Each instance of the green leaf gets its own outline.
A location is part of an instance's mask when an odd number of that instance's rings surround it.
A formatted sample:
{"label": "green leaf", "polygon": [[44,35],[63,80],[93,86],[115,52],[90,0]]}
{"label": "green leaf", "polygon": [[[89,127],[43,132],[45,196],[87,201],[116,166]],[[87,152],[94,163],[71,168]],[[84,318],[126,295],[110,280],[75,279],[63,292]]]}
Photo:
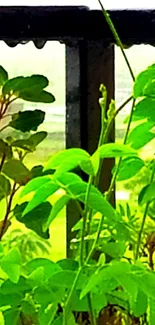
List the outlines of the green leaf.
{"label": "green leaf", "polygon": [[51,325],[53,320],[54,319],[57,312],[58,307],[57,304],[51,304],[53,305],[49,305],[45,310],[44,305],[41,309],[40,307],[39,314],[39,324],[42,325]]}
{"label": "green leaf", "polygon": [[[76,276],[77,272],[69,270],[62,270],[52,275],[50,279],[51,285],[59,288],[70,289],[71,289],[72,286]],[[80,275],[76,286],[76,289],[82,289],[87,279],[87,277],[84,273],[80,273],[82,274]]]}
{"label": "green leaf", "polygon": [[42,177],[38,177],[34,179],[33,179],[29,182],[28,182],[22,191],[20,195],[20,197],[22,197],[32,192],[33,192],[48,182],[52,181],[51,180],[51,178],[47,176],[40,176]]}
{"label": "green leaf", "polygon": [[40,131],[42,132],[38,132],[32,135],[27,139],[15,140],[17,141],[12,142],[12,146],[15,147],[23,149],[28,151],[33,152],[36,148],[47,136],[47,132],[46,132]]}
{"label": "green leaf", "polygon": [[2,170],[4,174],[8,176],[8,177],[12,179],[17,183],[21,185],[21,186],[26,184],[31,178],[31,176],[30,172],[24,164],[20,161],[16,159],[11,159],[5,163]]}
{"label": "green leaf", "polygon": [[144,187],[143,188],[139,194],[138,201],[139,204],[142,205],[152,201],[155,199],[155,182],[154,182],[150,184],[149,184]]}
{"label": "green leaf", "polygon": [[5,325],[5,320],[2,312],[0,310],[0,323],[1,325]]}
{"label": "green leaf", "polygon": [[[107,201],[99,190],[93,186],[91,186],[90,193],[89,192],[88,207],[91,209],[100,212],[105,216],[113,220],[117,219],[116,218],[116,213],[114,209],[111,204]],[[88,185],[86,182],[78,182],[68,185],[68,188],[66,189],[71,198],[74,199],[81,201],[83,203],[87,202],[86,201],[86,193]]]}
{"label": "green leaf", "polygon": [[136,104],[135,107],[133,114],[132,121],[142,120],[143,119],[147,119],[150,123],[154,123],[155,121],[155,112],[154,114],[155,108],[154,110],[155,104],[155,99],[151,98],[148,97],[143,99]]}
{"label": "green leaf", "polygon": [[6,198],[10,193],[11,189],[11,185],[9,181],[5,176],[0,174],[0,201],[4,198]]}
{"label": "green leaf", "polygon": [[24,216],[30,212],[32,210],[33,210],[42,203],[50,196],[54,193],[59,189],[59,185],[55,184],[57,183],[51,179],[51,181],[47,182],[40,187],[39,188],[34,195],[32,199],[31,199],[26,207],[26,208],[23,213],[23,217]]}
{"label": "green leaf", "polygon": [[154,272],[153,272],[142,267],[138,269],[135,268],[135,271],[134,268],[131,274],[134,281],[145,294],[150,298],[154,299],[155,285],[155,276]]}
{"label": "green leaf", "polygon": [[104,159],[105,158],[113,158],[127,156],[137,156],[137,154],[135,150],[129,146],[127,145],[112,143],[108,143],[103,145],[97,149],[99,153],[100,157],[100,158]]}
{"label": "green leaf", "polygon": [[46,91],[37,92],[36,90],[35,94],[32,90],[26,90],[28,91],[24,91],[20,92],[19,97],[26,101],[34,102],[47,103],[53,103],[55,101],[55,97],[50,93]]}
{"label": "green leaf", "polygon": [[8,79],[8,74],[6,70],[1,66],[0,67],[0,86],[2,86]]}
{"label": "green leaf", "polygon": [[1,139],[0,140],[0,157],[1,157],[5,156],[6,158],[11,159],[12,155],[12,149],[8,144],[8,143]]}
{"label": "green leaf", "polygon": [[[130,157],[123,159],[121,162],[117,178],[117,181],[121,181],[126,180],[136,175],[141,169],[144,165],[144,163],[142,159],[138,157]],[[114,173],[116,166],[113,170],[113,174]]]}
{"label": "green leaf", "polygon": [[51,210],[51,212],[49,216],[45,225],[44,230],[48,229],[51,223],[57,216],[60,211],[66,206],[70,199],[70,197],[65,195],[63,196],[59,199],[56,201]]}
{"label": "green leaf", "polygon": [[23,132],[36,131],[39,125],[43,123],[45,116],[45,112],[35,109],[37,110],[31,111],[29,110],[21,112],[15,113],[13,114],[11,118],[12,118],[11,123],[10,121],[9,126],[17,130],[19,130]]}
{"label": "green leaf", "polygon": [[78,271],[77,270],[79,266],[79,263],[73,259],[69,258],[65,259],[67,258],[60,260],[56,263],[64,270]]}
{"label": "green leaf", "polygon": [[110,271],[110,265],[105,265],[103,268],[99,267],[89,278],[82,291],[81,290],[80,299],[81,299],[86,296],[89,292],[95,293],[99,293],[102,289],[102,293],[108,293],[112,290],[116,289],[118,286],[118,281],[116,281]]}
{"label": "green leaf", "polygon": [[116,243],[111,242],[107,243],[103,243],[101,247],[102,247],[102,251],[112,257],[116,259],[118,259],[122,258],[126,250],[126,246],[125,241],[122,241],[118,242],[114,242]]}
{"label": "green leaf", "polygon": [[148,319],[148,323],[149,321],[148,325],[154,325],[155,323],[155,299],[151,298],[149,300],[149,304]]}
{"label": "green leaf", "polygon": [[153,127],[153,123],[144,122],[133,129],[130,133],[128,137],[127,143],[133,148],[137,150],[137,149],[141,149],[143,147],[153,139],[155,138],[155,134],[150,131]]}
{"label": "green leaf", "polygon": [[2,294],[0,292],[0,307],[9,306],[16,307],[20,305],[21,301],[23,298],[22,294],[19,294],[16,290],[16,293]]}
{"label": "green leaf", "polygon": [[26,202],[25,202],[20,205],[17,204],[15,207],[14,211],[14,215],[18,221],[24,224],[27,228],[32,230],[36,232],[39,236],[45,239],[48,239],[49,237],[49,230],[46,229],[46,232],[44,229],[45,224],[46,224],[52,208],[51,204],[48,202],[44,202],[39,205],[28,213],[24,215],[24,218],[22,215],[28,203]]}
{"label": "green leaf", "polygon": [[9,94],[14,94],[18,97],[20,97],[20,94],[29,90],[33,93],[37,92],[41,92],[42,90],[43,89],[48,86],[48,82],[49,83],[47,78],[41,75],[33,75],[29,77],[18,76],[20,77],[13,78],[7,81],[3,87],[2,91],[3,95]]}
{"label": "green leaf", "polygon": [[44,170],[53,169],[58,169],[59,167],[59,171],[67,172],[75,168],[79,165],[81,161],[89,158],[90,157],[88,153],[84,150],[79,148],[70,148],[72,149],[68,149],[61,151],[60,151],[52,156],[52,157],[47,164]]}
{"label": "green leaf", "polygon": [[19,319],[20,312],[19,308],[15,308],[15,309],[10,308],[10,309],[5,310],[3,313],[5,321],[5,325],[17,325],[17,323]]}
{"label": "green leaf", "polygon": [[52,275],[53,274],[57,273],[57,272],[61,271],[61,266],[60,266],[56,263],[55,263],[48,259],[44,258],[36,258],[26,264],[26,270],[28,273],[29,274],[36,270],[38,268],[42,267],[44,270],[45,279],[48,280]]}
{"label": "green leaf", "polygon": [[27,283],[33,288],[37,287],[43,284],[44,282],[44,268],[41,266],[39,267],[30,274],[27,278]]}
{"label": "green leaf", "polygon": [[90,160],[91,158],[91,162],[93,166],[94,174],[95,175],[97,175],[100,163],[100,155],[98,151],[97,151],[91,156]]}
{"label": "green leaf", "polygon": [[2,257],[0,261],[0,265],[3,270],[8,276],[10,280],[14,283],[16,283],[19,281],[21,265],[21,256],[18,249],[17,248],[13,248],[8,254]]}
{"label": "green leaf", "polygon": [[133,91],[134,97],[136,98],[144,96],[147,92],[146,90],[150,87],[155,78],[155,66],[154,64],[150,66],[146,69],[147,70],[142,71],[138,76],[135,81]]}
{"label": "green leaf", "polygon": [[139,318],[141,316],[146,312],[148,304],[148,300],[146,295],[139,287],[136,299],[136,301],[132,299],[132,296],[131,299],[131,306],[134,316]]}
{"label": "green leaf", "polygon": [[21,275],[17,283],[14,283],[12,282],[8,279],[4,282],[3,283],[1,286],[1,293],[5,296],[9,295],[12,296],[16,294],[18,291],[18,294],[23,295],[30,290],[30,287],[27,282],[27,279],[22,276]]}

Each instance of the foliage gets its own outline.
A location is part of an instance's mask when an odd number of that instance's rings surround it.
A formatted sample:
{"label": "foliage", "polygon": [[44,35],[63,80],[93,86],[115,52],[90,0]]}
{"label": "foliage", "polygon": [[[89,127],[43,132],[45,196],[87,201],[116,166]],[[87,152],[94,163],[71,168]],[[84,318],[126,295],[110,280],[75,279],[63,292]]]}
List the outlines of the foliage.
{"label": "foliage", "polygon": [[[101,97],[99,101],[101,112],[101,130],[99,142],[95,152],[91,155],[81,148],[72,148],[61,151],[52,156],[45,166],[35,166],[31,171],[23,163],[26,154],[35,150],[37,145],[46,137],[45,132],[32,133],[44,119],[42,112],[36,110],[33,114],[29,112],[18,112],[12,116],[8,126],[30,133],[27,139],[1,139],[0,143],[1,153],[0,200],[6,200],[6,214],[1,222],[0,233],[1,242],[0,247],[0,311],[1,323],[7,325],[60,325],[89,324],[94,325],[103,323],[107,324],[130,325],[155,325],[155,279],[153,255],[155,250],[154,210],[155,198],[155,165],[154,156],[148,164],[140,157],[140,150],[155,137],[154,131],[155,121],[154,105],[155,101],[155,89],[154,85],[155,65],[150,66],[135,79],[129,61],[124,54],[128,66],[133,79],[133,91],[131,95],[132,107],[130,115],[125,121],[127,128],[123,143],[108,143],[109,134],[116,116],[129,100],[118,109],[113,99],[107,110],[107,91],[104,85],[100,86]],[[74,202],[77,210],[81,218],[73,228],[77,234],[71,244],[74,251],[75,258],[66,258],[55,263],[47,258],[35,258],[31,255],[31,260],[23,259],[23,242],[19,239],[20,245],[14,245],[14,237],[9,240],[6,235],[12,218],[16,219],[45,240],[49,238],[49,227],[62,209],[67,206],[70,201]],[[44,76],[19,77],[8,80],[8,74],[1,66],[0,73],[1,95],[1,119],[6,112],[9,104],[17,98],[34,101],[52,102],[55,98],[43,89],[49,84]],[[136,199],[137,207],[133,212],[128,203],[124,206],[120,205],[116,208],[112,205],[110,200],[116,181],[133,180],[136,175],[140,175],[145,168],[150,177],[141,189]],[[99,182],[102,175],[102,167],[103,161],[108,158],[115,158],[111,183],[107,192],[103,193],[99,190]],[[117,43],[123,51],[123,46],[108,14],[100,2],[105,17],[115,37]],[[17,206],[12,205],[14,195],[21,186],[23,186]],[[50,197],[59,190],[60,194],[55,203],[51,206]],[[146,222],[147,217],[151,220],[153,226],[150,230]],[[40,246],[38,239],[36,246],[46,250],[47,245]],[[26,247],[32,248],[30,244],[27,239]],[[94,258],[96,253],[100,253],[98,259]],[[84,179],[79,175],[85,175]],[[3,244],[5,239],[5,249]]]}

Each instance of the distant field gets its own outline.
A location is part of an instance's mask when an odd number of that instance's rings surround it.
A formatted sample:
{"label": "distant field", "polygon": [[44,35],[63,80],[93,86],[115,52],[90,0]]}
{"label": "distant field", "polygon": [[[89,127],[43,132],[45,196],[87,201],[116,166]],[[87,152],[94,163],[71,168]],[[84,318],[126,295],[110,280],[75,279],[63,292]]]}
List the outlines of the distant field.
{"label": "distant field", "polygon": [[[38,148],[37,152],[28,156],[26,160],[27,165],[31,167],[35,164],[44,164],[47,159],[55,152],[65,147],[65,46],[57,42],[48,42],[42,50],[39,50],[35,48],[32,42],[31,42],[26,45],[19,45],[15,48],[10,48],[2,42],[0,42],[0,63],[9,73],[10,77],[14,77],[20,75],[43,74],[49,78],[49,85],[48,90],[52,92],[55,95],[56,99],[55,103],[46,105],[40,104],[33,104],[21,101],[18,105],[18,109],[33,109],[38,108],[43,109],[46,113],[46,118],[44,123],[38,129],[48,131],[48,137]],[[118,106],[130,95],[132,90],[131,83],[131,77],[125,64],[118,48],[116,48],[116,101]],[[148,46],[135,46],[126,51],[127,53],[136,75],[143,69],[155,62],[155,48]],[[65,251],[65,211],[51,224],[51,240],[53,248],[52,247],[51,257],[55,259],[64,257]],[[118,116],[116,124],[116,136],[118,128],[123,138],[124,123],[123,125],[124,118],[130,109],[130,105]],[[142,152],[143,157],[147,157],[152,155],[154,144],[153,142]],[[119,184],[117,188],[122,194],[122,198],[125,197],[126,191],[123,186]],[[4,208],[1,203],[0,208],[0,215],[1,217]],[[12,111],[16,109],[16,105],[12,105]],[[128,194],[130,195],[130,190]]]}

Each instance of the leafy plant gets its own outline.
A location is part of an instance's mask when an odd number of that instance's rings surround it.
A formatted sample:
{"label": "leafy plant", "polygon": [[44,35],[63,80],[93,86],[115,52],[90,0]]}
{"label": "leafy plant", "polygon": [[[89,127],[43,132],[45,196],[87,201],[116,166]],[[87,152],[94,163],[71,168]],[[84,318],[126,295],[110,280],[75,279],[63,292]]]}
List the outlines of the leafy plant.
{"label": "leafy plant", "polygon": [[[6,251],[1,243],[0,248],[0,265],[1,269],[0,302],[1,317],[3,324],[10,325],[34,324],[39,325],[109,324],[128,325],[155,325],[155,279],[153,255],[155,250],[155,230],[146,223],[147,218],[154,226],[155,179],[155,163],[154,158],[147,164],[140,156],[140,149],[154,138],[155,115],[154,111],[155,91],[154,85],[155,65],[150,66],[135,78],[118,34],[108,14],[99,0],[105,18],[122,52],[133,80],[133,90],[131,96],[118,109],[113,99],[107,108],[107,91],[104,85],[100,86],[101,97],[99,101],[101,112],[101,130],[98,145],[95,152],[91,155],[81,148],[72,148],[61,151],[53,155],[45,167],[38,166],[30,170],[22,163],[27,152],[32,152],[45,137],[45,133],[34,133],[42,120],[43,116],[40,112],[22,114],[18,113],[11,117],[11,121],[8,125],[23,132],[32,131],[27,139],[1,139],[0,145],[1,153],[0,198],[6,200],[6,213],[1,225],[1,239],[10,224],[12,216],[44,239],[49,238],[49,227],[58,214],[70,201],[74,202],[81,218],[73,228],[78,233],[71,244],[74,250],[75,258],[61,260],[55,263],[46,258],[33,258],[29,261],[22,261],[21,253],[17,247],[12,247]],[[8,73],[1,67],[0,80],[2,87],[2,101],[6,101],[2,109],[2,118],[7,109],[7,103],[19,98],[26,100],[52,102],[54,97],[43,89],[48,85],[45,77],[34,76],[26,78],[20,77],[8,81]],[[128,203],[124,206],[120,205],[115,208],[110,202],[116,181],[120,182],[134,177],[144,168],[148,171],[150,178],[143,187],[136,198],[137,208],[133,211]],[[125,119],[127,126],[123,143],[108,143],[108,137],[116,117],[129,101],[133,101],[129,117]],[[107,192],[102,193],[98,188],[101,175],[103,161],[108,158],[115,158],[115,166],[112,172],[111,183]],[[24,186],[17,205],[12,207],[12,198],[20,186]],[[59,190],[59,195],[55,203],[51,206],[50,197]],[[88,179],[87,183],[76,171],[80,169]],[[23,118],[26,122],[28,116],[32,118],[31,123],[23,123]],[[97,251],[99,259],[94,259]]]}

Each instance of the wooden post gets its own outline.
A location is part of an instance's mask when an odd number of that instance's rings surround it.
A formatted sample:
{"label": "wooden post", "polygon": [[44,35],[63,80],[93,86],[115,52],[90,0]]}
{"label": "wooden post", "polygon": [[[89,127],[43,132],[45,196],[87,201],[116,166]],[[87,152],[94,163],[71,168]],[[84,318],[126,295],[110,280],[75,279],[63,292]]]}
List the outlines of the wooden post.
{"label": "wooden post", "polygon": [[[101,117],[100,114],[100,108],[98,102],[100,96],[99,89],[100,84],[104,83],[108,90],[108,102],[114,97],[114,46],[106,46],[103,41],[93,42],[95,41],[81,41],[66,45],[66,116],[67,114],[66,123],[66,148],[75,147],[80,147],[86,150],[91,154],[95,151],[99,138]],[[79,215],[73,202],[71,202],[67,209],[67,256],[71,256],[70,247],[70,240],[76,235],[71,232],[72,227],[79,219]],[[103,191],[107,190],[111,179],[111,171],[113,164],[113,159],[107,159],[104,164],[104,174],[99,187]],[[114,139],[114,129],[110,136],[110,141]]]}

